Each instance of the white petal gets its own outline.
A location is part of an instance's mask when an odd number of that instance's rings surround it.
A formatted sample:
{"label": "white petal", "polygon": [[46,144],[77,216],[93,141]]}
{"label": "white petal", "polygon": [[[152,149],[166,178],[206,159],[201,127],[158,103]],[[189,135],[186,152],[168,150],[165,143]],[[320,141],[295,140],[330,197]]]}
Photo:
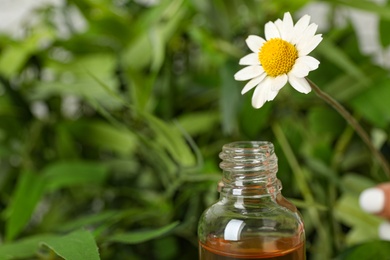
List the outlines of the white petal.
{"label": "white petal", "polygon": [[277,92],[282,88],[284,87],[288,80],[288,77],[285,73],[274,78],[274,80],[272,82],[272,86],[271,90],[275,92]]}
{"label": "white petal", "polygon": [[308,15],[304,15],[303,17],[298,20],[293,29],[293,33],[291,41],[291,43],[296,44],[302,36],[303,32],[305,31],[309,24],[311,17]]}
{"label": "white petal", "polygon": [[306,77],[309,73],[310,69],[308,65],[303,62],[296,62],[293,67],[291,71],[290,70],[289,75],[296,76],[294,77],[302,78]]}
{"label": "white petal", "polygon": [[272,88],[275,83],[275,78],[271,77],[266,77],[256,88],[253,95],[252,100],[252,106],[255,108],[259,108],[263,106],[266,101],[270,101],[274,99],[278,93],[280,91],[278,90],[273,90]]}
{"label": "white petal", "polygon": [[291,27],[292,29],[293,25],[293,20],[291,14],[289,12],[285,12],[284,15],[283,19],[283,23],[288,27]]}
{"label": "white petal", "polygon": [[248,66],[238,71],[234,76],[235,80],[242,81],[243,81],[254,78],[261,75],[263,72],[264,71],[261,66]]}
{"label": "white petal", "polygon": [[272,22],[267,22],[265,26],[265,36],[267,41],[273,38],[280,38],[280,33],[276,25]]}
{"label": "white petal", "polygon": [[274,99],[278,93],[281,88],[280,89],[276,89],[276,87],[274,91],[274,85],[279,83],[276,81],[280,81],[280,79],[276,80],[276,78],[272,77],[268,77],[264,80],[268,80],[267,81],[265,84],[266,87],[265,88],[266,93],[265,94],[266,101],[270,101],[274,100]]}
{"label": "white petal", "polygon": [[318,27],[319,26],[313,23],[309,25],[306,30],[302,33],[302,37],[300,38],[296,44],[298,49],[303,46],[313,38],[315,34]]}
{"label": "white petal", "polygon": [[301,62],[305,64],[309,67],[310,71],[317,69],[320,63],[318,60],[310,56],[304,56],[297,58],[296,63],[301,63]]}
{"label": "white petal", "polygon": [[315,34],[318,28],[318,25],[314,23],[311,23],[306,29],[303,33],[309,37],[313,37]]}
{"label": "white petal", "polygon": [[318,27],[316,24],[312,23],[307,28],[301,35],[297,41],[296,44],[296,46],[298,50],[303,48],[308,44],[306,43],[310,42],[315,35],[316,31]]}
{"label": "white petal", "polygon": [[267,100],[267,94],[269,91],[270,85],[266,82],[268,82],[268,76],[266,79],[257,86],[252,97],[252,106],[257,109],[263,106],[263,105]]}
{"label": "white petal", "polygon": [[318,25],[314,23],[310,24],[304,32],[304,34],[309,36],[312,37],[315,35],[318,28]]}
{"label": "white petal", "polygon": [[258,53],[260,49],[265,42],[266,41],[262,38],[258,36],[254,35],[249,35],[246,40],[246,42],[250,50],[254,52],[254,53]]}
{"label": "white petal", "polygon": [[266,73],[264,73],[259,76],[255,78],[254,78],[247,83],[244,87],[241,92],[242,95],[246,93],[261,82],[266,76]]}
{"label": "white petal", "polygon": [[267,101],[271,101],[274,100],[274,99],[277,95],[279,91],[275,91],[271,89],[269,93],[267,95]]}
{"label": "white petal", "polygon": [[287,11],[284,15],[283,20],[283,26],[281,30],[281,35],[282,39],[283,39],[289,42],[291,40],[292,36],[292,34],[294,26],[292,18],[290,13],[288,12]]}
{"label": "white petal", "polygon": [[279,19],[274,22],[274,23],[278,30],[281,36],[281,38],[283,38],[282,36],[282,32],[284,25],[283,26],[283,21]]}
{"label": "white petal", "polygon": [[300,78],[294,77],[294,76],[289,74],[289,82],[294,89],[301,93],[305,93],[306,94],[310,92],[311,90],[311,88],[309,84],[305,78]]}
{"label": "white petal", "polygon": [[297,48],[298,50],[298,54],[300,57],[308,54],[315,49],[322,40],[322,36],[321,34],[317,34],[319,35],[315,35],[302,49]]}
{"label": "white petal", "polygon": [[308,26],[310,22],[311,17],[310,16],[306,14],[307,15],[305,15],[298,20],[294,27],[294,31],[295,30],[298,32],[303,32]]}
{"label": "white petal", "polygon": [[258,58],[258,54],[256,53],[251,53],[247,55],[240,59],[239,64],[242,65],[259,65],[260,63]]}

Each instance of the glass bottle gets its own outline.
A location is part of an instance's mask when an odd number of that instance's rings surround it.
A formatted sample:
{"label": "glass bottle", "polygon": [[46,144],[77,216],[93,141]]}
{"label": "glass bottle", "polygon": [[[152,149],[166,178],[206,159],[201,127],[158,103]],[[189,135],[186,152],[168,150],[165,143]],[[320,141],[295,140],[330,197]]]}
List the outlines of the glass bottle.
{"label": "glass bottle", "polygon": [[273,144],[269,142],[236,142],[224,145],[220,154],[222,161],[220,166],[223,171],[223,178],[219,185],[220,198],[218,202],[207,209],[202,215],[198,226],[199,248],[199,259],[204,260],[264,259],[281,260],[299,260],[306,259],[305,252],[305,238],[304,225],[300,214],[295,206],[284,198],[281,193],[282,185],[276,176],[277,170],[277,158],[274,152]]}

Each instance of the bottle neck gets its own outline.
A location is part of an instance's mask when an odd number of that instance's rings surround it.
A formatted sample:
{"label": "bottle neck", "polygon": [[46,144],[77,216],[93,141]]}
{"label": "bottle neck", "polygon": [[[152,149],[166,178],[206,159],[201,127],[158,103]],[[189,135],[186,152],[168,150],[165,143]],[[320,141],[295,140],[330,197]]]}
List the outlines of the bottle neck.
{"label": "bottle neck", "polygon": [[280,181],[276,178],[277,168],[277,158],[274,152],[273,144],[269,142],[236,142],[224,145],[220,154],[222,161],[220,164],[221,169],[223,169],[223,176],[220,188],[221,198],[228,199],[232,197],[244,201],[243,199],[249,199],[270,198],[275,198],[279,194],[282,187]]}

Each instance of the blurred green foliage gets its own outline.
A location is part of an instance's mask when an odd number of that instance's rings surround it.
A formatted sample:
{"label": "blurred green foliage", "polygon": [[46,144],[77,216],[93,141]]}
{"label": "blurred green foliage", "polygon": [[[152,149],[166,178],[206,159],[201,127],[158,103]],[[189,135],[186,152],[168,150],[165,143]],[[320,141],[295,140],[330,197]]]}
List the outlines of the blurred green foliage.
{"label": "blurred green foliage", "polygon": [[[377,228],[382,220],[362,212],[357,203],[359,192],[379,182],[388,180],[367,148],[338,114],[313,94],[303,95],[286,86],[274,101],[255,111],[250,104],[250,95],[240,96],[243,83],[233,81],[233,74],[240,69],[238,59],[248,52],[244,39],[250,34],[263,35],[264,23],[281,17],[286,10],[294,14],[311,1],[212,0],[162,0],[155,6],[146,6],[131,0],[104,1],[68,0],[62,6],[42,8],[36,11],[40,18],[39,22],[26,25],[23,37],[16,38],[6,35],[0,37],[0,184],[1,234],[0,259],[197,259],[197,221],[203,210],[217,199],[216,184],[220,177],[218,153],[223,144],[237,140],[267,140],[274,143],[279,160],[279,177],[284,185],[283,193],[299,207],[306,223],[308,259],[350,259],[357,254],[363,259],[372,259],[374,250],[377,256],[388,255],[388,244],[377,241]],[[329,28],[324,32],[324,40],[312,55],[321,61],[320,68],[309,76],[325,91],[344,104],[372,136],[374,142],[389,159],[389,137],[390,119],[387,101],[390,97],[389,72],[360,51],[356,32],[349,22],[343,27],[336,26],[331,19],[340,10],[351,7],[378,15],[381,23],[379,30],[384,48],[389,42],[389,36],[384,28],[390,22],[390,8],[365,1],[330,0],[321,2],[329,6]],[[75,14],[86,24],[81,30],[75,24]],[[61,29],[55,21],[58,15],[64,20]]]}

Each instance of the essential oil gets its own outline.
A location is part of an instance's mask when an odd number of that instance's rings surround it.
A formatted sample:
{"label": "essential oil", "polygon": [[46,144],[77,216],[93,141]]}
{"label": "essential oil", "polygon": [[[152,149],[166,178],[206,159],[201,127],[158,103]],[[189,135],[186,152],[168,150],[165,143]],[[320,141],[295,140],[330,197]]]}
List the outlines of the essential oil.
{"label": "essential oil", "polygon": [[[303,241],[296,245],[292,246],[296,241],[291,241],[291,239],[281,238],[271,242],[258,241],[258,239],[246,240],[235,243],[228,241],[217,241],[212,242],[208,239],[208,244],[199,243],[199,249],[200,259],[205,260],[247,260],[251,259],[274,260],[298,260],[305,259],[305,247]],[[219,246],[215,247],[217,243]],[[213,244],[215,245],[208,245]]]}

